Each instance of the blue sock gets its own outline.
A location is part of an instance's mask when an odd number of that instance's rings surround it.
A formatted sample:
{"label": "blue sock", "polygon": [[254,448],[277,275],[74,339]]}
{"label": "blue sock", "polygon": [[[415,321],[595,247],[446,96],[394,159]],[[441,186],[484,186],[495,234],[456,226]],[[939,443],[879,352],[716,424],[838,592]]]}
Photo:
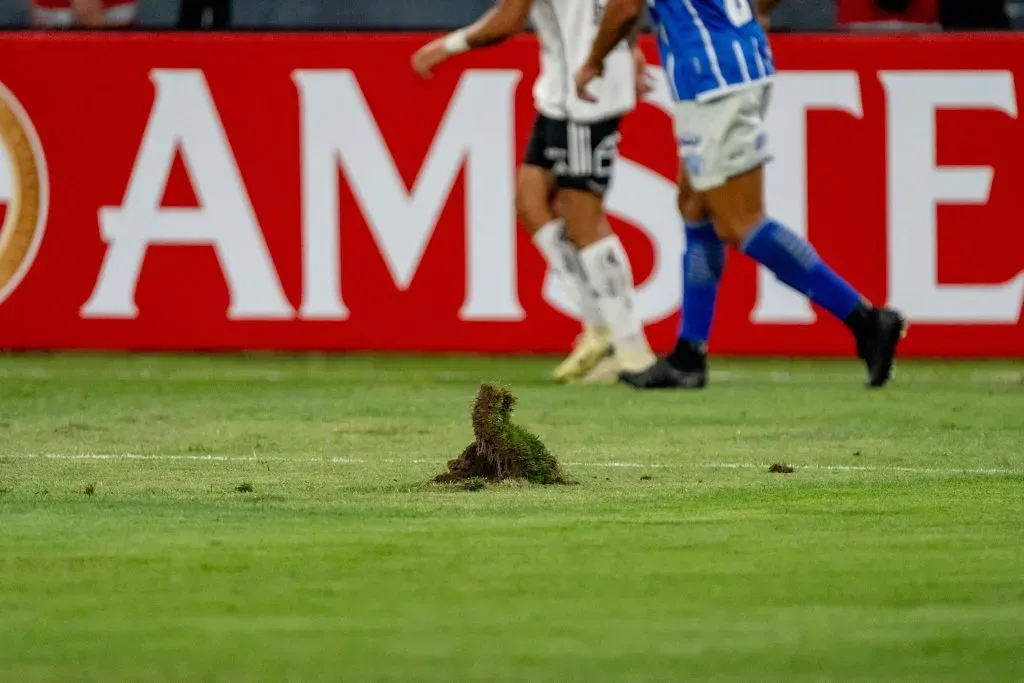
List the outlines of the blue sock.
{"label": "blue sock", "polygon": [[719,284],[725,266],[726,252],[724,244],[717,235],[711,221],[686,225],[686,249],[683,255],[683,282],[682,315],[678,338],[702,344],[708,341],[712,324]]}
{"label": "blue sock", "polygon": [[780,281],[803,294],[844,322],[863,301],[860,294],[821,260],[813,246],[806,240],[774,220],[767,219],[746,237],[741,245],[741,250],[772,271]]}

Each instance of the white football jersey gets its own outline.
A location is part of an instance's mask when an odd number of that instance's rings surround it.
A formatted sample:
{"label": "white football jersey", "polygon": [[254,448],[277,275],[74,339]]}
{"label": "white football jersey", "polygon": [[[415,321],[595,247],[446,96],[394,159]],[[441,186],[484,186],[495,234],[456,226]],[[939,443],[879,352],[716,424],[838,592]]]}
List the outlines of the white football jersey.
{"label": "white football jersey", "polygon": [[593,81],[587,90],[598,99],[593,103],[580,100],[576,95],[573,76],[589,55],[607,0],[533,0],[530,12],[530,19],[541,45],[541,72],[533,90],[537,111],[550,118],[583,122],[591,122],[623,115],[636,107],[635,73],[631,51],[626,41],[621,42],[606,58],[603,76]]}

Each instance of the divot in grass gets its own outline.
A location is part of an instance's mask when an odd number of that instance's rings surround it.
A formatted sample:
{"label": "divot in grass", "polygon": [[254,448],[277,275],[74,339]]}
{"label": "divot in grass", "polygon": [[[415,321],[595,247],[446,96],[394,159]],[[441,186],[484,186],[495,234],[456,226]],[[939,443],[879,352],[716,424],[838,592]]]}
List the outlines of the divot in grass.
{"label": "divot in grass", "polygon": [[477,480],[495,483],[510,479],[520,479],[543,485],[570,483],[564,476],[557,460],[536,435],[510,421],[516,399],[507,388],[484,384],[479,388],[471,416],[475,441],[467,446],[459,457],[446,463],[449,470],[432,479],[436,483],[447,484]]}

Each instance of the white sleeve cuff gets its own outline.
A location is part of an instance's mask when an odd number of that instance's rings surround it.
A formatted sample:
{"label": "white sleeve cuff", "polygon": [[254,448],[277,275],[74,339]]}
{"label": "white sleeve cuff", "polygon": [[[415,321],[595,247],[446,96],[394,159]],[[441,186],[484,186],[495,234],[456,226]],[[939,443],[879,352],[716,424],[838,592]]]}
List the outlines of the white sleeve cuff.
{"label": "white sleeve cuff", "polygon": [[451,33],[445,38],[444,43],[445,50],[449,55],[453,55],[463,53],[469,50],[470,46],[468,42],[468,33],[467,29],[461,29]]}

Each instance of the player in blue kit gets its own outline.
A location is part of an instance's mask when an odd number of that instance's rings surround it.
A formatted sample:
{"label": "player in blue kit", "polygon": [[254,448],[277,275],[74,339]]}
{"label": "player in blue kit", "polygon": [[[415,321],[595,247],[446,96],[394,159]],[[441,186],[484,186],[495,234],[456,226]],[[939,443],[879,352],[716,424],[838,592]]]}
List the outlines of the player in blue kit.
{"label": "player in blue kit", "polygon": [[[638,388],[703,388],[707,382],[707,347],[720,279],[725,267],[727,245],[735,247],[771,270],[777,278],[841,320],[853,333],[858,355],[866,363],[870,387],[881,387],[889,381],[897,348],[908,324],[896,310],[874,307],[824,262],[808,241],[765,214],[762,167],[770,160],[764,122],[775,69],[769,43],[749,0],[648,0],[662,61],[675,99],[674,124],[681,162],[678,205],[684,221],[686,236],[681,329],[674,350],[645,371],[621,373],[620,380]],[[579,96],[586,96],[588,84],[601,75],[605,55],[642,20],[645,0],[609,0],[589,57],[575,75]]]}

